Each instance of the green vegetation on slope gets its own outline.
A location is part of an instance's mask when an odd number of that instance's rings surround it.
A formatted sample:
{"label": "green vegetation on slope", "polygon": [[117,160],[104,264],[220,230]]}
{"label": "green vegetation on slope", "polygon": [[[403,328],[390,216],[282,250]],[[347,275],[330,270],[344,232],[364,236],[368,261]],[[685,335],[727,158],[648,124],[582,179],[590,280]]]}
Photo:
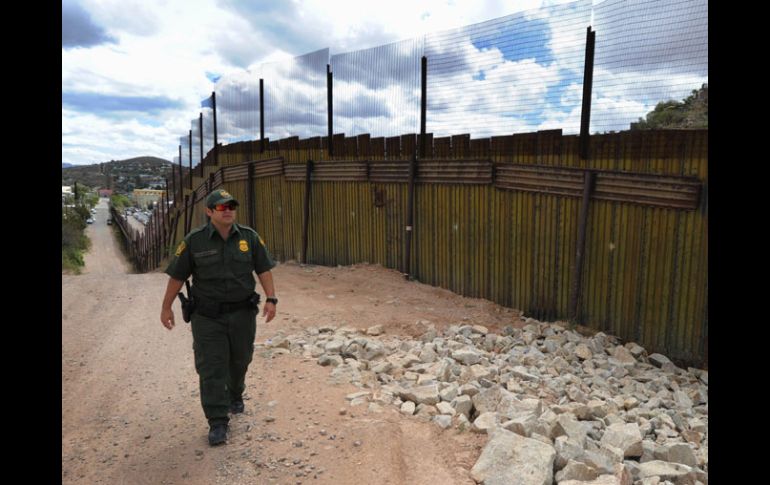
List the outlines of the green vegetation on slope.
{"label": "green vegetation on slope", "polygon": [[641,118],[637,123],[631,123],[630,129],[634,130],[655,129],[685,129],[708,128],[708,84],[704,84],[699,90],[693,90],[691,95],[681,102],[672,100],[658,103],[654,110],[647,114],[645,119]]}

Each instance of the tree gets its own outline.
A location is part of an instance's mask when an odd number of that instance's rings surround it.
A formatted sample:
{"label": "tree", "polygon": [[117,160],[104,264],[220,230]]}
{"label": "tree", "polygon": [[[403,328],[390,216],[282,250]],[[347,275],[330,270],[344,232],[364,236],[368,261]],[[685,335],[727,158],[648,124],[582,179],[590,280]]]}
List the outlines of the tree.
{"label": "tree", "polygon": [[112,206],[117,210],[121,211],[125,207],[130,207],[131,203],[130,199],[126,196],[121,194],[113,194],[110,198],[110,202]]}
{"label": "tree", "polygon": [[640,118],[637,123],[631,123],[630,130],[657,129],[685,129],[708,128],[708,84],[703,84],[699,90],[693,90],[690,96],[680,102],[672,100],[658,103],[653,111],[647,114],[646,118]]}

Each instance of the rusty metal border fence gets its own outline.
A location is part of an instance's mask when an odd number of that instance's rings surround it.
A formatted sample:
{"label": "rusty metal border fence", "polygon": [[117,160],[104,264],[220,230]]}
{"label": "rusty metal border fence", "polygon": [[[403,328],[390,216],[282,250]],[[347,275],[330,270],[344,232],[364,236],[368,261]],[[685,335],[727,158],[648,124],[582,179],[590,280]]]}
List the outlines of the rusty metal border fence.
{"label": "rusty metal border fence", "polygon": [[[522,310],[526,315],[545,320],[568,320],[633,341],[686,363],[707,364],[708,330],[708,130],[632,131],[592,136],[588,159],[581,158],[579,135],[562,136],[560,129],[472,140],[466,135],[436,138],[426,134],[426,158],[416,160],[410,276],[422,282]],[[132,231],[116,213],[114,218],[131,245],[130,254],[140,272],[157,268],[190,229],[206,222],[200,201],[212,190],[223,185],[243,204],[238,219],[254,226],[266,241],[272,254],[280,261],[293,260],[323,265],[346,265],[365,262],[404,271],[410,161],[416,151],[417,134],[385,138],[332,136],[333,160],[329,159],[329,137],[268,141],[262,154],[259,140],[218,147],[218,165],[213,165],[213,154],[193,176],[194,190],[172,195],[179,203],[154,213],[142,236]],[[309,172],[313,186],[305,185]]]}

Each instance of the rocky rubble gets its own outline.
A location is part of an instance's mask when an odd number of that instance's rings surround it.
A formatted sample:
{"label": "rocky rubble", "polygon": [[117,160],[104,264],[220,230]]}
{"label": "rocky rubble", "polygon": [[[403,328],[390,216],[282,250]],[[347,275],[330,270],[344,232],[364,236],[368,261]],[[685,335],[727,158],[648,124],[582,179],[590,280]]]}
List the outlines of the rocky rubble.
{"label": "rocky rubble", "polygon": [[318,364],[332,367],[331,380],[352,383],[364,390],[347,397],[351,406],[367,405],[370,412],[379,412],[388,405],[405,415],[434,422],[441,427],[488,434],[488,442],[470,473],[475,482],[484,484],[561,485],[708,485],[708,372],[694,368],[680,369],[662,354],[649,354],[636,343],[620,344],[616,338],[600,332],[588,338],[562,326],[528,319],[524,328],[506,327],[501,336],[480,325],[455,325],[440,333],[432,325],[417,341],[384,335],[381,327],[361,331],[347,327],[323,326],[309,329],[302,335],[277,336],[262,345],[274,353],[290,353],[316,359]]}

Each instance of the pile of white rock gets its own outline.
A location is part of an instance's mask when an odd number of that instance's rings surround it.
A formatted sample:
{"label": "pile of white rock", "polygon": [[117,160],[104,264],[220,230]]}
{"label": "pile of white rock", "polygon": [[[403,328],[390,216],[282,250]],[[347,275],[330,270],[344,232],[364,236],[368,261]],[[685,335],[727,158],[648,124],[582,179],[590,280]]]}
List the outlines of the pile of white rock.
{"label": "pile of white rock", "polygon": [[489,434],[489,439],[470,475],[476,482],[485,484],[604,485],[708,484],[708,372],[693,368],[681,369],[660,353],[650,355],[636,343],[619,344],[618,339],[600,332],[588,338],[562,326],[528,319],[524,329],[506,328],[501,336],[480,325],[453,325],[441,334],[432,325],[417,341],[384,335],[381,326],[372,327],[364,332],[353,328],[326,326],[308,329],[303,335],[280,336],[267,341],[264,346],[278,353],[296,353],[333,367],[331,379],[352,383],[365,390],[348,396],[351,406],[367,404],[371,411],[381,411],[383,406],[397,406],[401,413],[433,421],[439,426]]}

